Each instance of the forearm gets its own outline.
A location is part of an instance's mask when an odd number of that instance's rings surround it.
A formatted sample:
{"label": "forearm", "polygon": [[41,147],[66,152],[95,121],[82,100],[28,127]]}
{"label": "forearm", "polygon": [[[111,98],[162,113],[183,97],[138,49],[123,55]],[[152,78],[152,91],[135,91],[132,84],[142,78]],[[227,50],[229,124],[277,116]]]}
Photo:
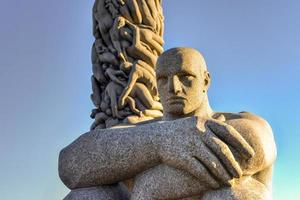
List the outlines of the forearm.
{"label": "forearm", "polygon": [[159,163],[159,157],[155,151],[154,142],[155,136],[154,129],[150,127],[140,126],[141,127],[118,129],[105,129],[93,131],[85,134],[80,137],[60,152],[59,161],[59,171],[62,181],[71,189],[76,188],[110,184],[118,182],[132,177],[139,173],[156,165]]}

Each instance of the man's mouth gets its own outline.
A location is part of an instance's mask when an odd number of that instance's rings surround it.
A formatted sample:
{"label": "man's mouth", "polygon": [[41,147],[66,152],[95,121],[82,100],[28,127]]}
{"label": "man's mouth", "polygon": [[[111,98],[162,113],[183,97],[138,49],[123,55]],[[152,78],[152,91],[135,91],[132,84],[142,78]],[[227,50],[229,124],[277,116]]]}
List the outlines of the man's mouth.
{"label": "man's mouth", "polygon": [[173,96],[169,98],[168,97],[167,101],[170,105],[171,104],[183,103],[184,100],[186,100],[186,98],[179,96]]}

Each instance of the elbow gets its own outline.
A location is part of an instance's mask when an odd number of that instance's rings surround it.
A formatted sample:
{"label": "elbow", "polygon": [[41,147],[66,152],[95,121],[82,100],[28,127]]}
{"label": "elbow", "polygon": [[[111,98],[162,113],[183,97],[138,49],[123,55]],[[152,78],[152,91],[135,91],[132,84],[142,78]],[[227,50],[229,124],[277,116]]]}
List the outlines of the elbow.
{"label": "elbow", "polygon": [[250,161],[249,166],[251,166],[249,170],[253,173],[255,173],[263,170],[273,165],[276,159],[277,153],[277,151],[275,141],[272,130],[269,124],[265,121],[259,121],[261,122],[256,122],[256,126],[252,129],[251,133],[252,132],[250,142],[255,151],[255,155],[253,159],[251,160]]}
{"label": "elbow", "polygon": [[63,183],[70,189],[75,189],[78,184],[78,179],[76,175],[76,164],[75,162],[76,158],[70,152],[66,147],[65,149],[61,150],[60,154],[59,155],[58,166],[59,176]]}
{"label": "elbow", "polygon": [[107,172],[106,170],[102,170],[103,157],[101,152],[101,148],[97,150],[97,144],[98,143],[94,142],[94,136],[88,133],[81,136],[68,146],[61,150],[59,155],[58,166],[59,176],[63,183],[70,189],[74,189],[86,187],[92,187],[102,185],[102,178]]}

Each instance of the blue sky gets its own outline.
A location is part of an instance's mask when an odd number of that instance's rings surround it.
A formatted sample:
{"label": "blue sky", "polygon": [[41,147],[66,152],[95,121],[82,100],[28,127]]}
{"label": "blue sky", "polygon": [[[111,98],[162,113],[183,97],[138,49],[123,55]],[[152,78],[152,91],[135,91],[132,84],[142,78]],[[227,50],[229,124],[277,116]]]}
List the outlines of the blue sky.
{"label": "blue sky", "polygon": [[[57,173],[57,159],[59,151],[77,137],[88,130],[91,123],[89,116],[92,105],[89,98],[91,91],[90,78],[91,74],[90,51],[93,40],[92,36],[91,11],[93,1],[66,0],[62,1],[28,0],[24,1],[14,0],[1,0],[0,13],[0,138],[0,192],[2,200],[45,200],[62,199],[68,192],[59,179]],[[274,200],[296,200],[300,195],[300,173],[298,168],[300,164],[299,125],[300,86],[299,82],[300,62],[300,14],[299,10],[300,2],[295,0],[200,0],[170,1],[164,0],[165,24],[165,49],[178,46],[189,46],[200,50],[205,56],[213,80],[209,93],[210,101],[214,110],[231,112],[250,111],[267,119],[273,128],[278,148],[278,155],[274,176]]]}

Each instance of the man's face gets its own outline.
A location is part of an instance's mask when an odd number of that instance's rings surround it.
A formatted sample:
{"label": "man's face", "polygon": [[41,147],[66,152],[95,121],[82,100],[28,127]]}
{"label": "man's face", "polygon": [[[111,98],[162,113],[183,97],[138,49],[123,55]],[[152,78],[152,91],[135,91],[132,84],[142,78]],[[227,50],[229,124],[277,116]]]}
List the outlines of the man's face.
{"label": "man's face", "polygon": [[203,59],[199,58],[199,54],[194,52],[190,53],[186,52],[181,52],[171,56],[162,56],[158,62],[157,71],[157,79],[158,89],[163,107],[165,113],[180,116],[185,116],[191,114],[198,109],[201,105],[205,96],[208,85],[206,80],[205,82],[205,75],[203,66]]}

